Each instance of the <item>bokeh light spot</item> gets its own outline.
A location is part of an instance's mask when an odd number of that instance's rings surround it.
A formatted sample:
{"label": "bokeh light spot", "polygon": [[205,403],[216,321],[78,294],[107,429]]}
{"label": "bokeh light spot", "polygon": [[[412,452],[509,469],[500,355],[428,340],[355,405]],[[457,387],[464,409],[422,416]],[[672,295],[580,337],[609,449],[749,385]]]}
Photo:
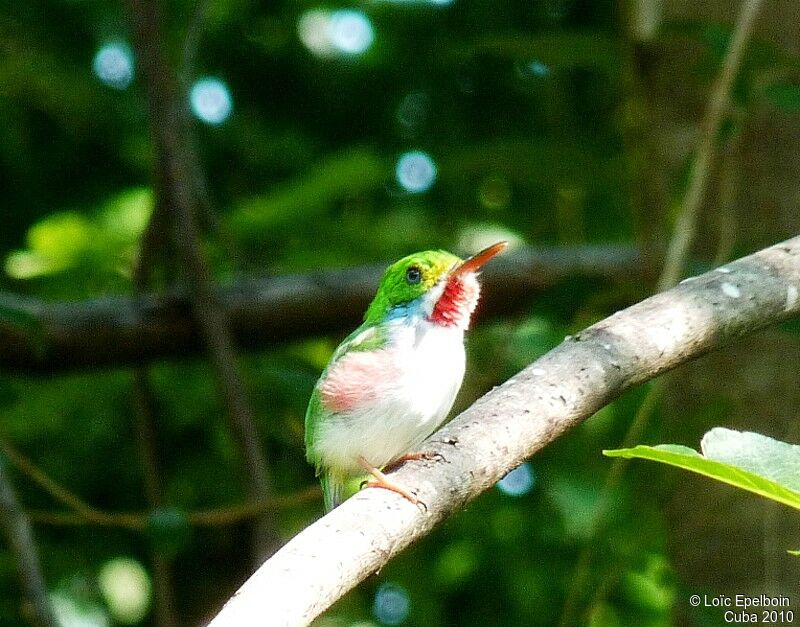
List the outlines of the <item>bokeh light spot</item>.
{"label": "bokeh light spot", "polygon": [[330,13],[324,10],[316,9],[305,12],[298,21],[297,30],[300,41],[314,54],[321,57],[325,57],[333,55],[335,51],[330,38],[331,22]]}
{"label": "bokeh light spot", "polygon": [[330,22],[330,39],[333,47],[342,53],[356,55],[364,53],[374,41],[374,31],[371,21],[363,12],[350,9],[344,9],[332,12]]}
{"label": "bokeh light spot", "polygon": [[527,70],[535,76],[540,77],[545,77],[549,75],[551,71],[549,67],[544,63],[535,59],[527,64]]}
{"label": "bokeh light spot", "polygon": [[229,118],[233,109],[232,97],[226,84],[218,78],[204,78],[195,82],[190,91],[190,103],[193,114],[203,122],[213,125],[220,125]]}
{"label": "bokeh light spot", "polygon": [[397,162],[396,169],[396,177],[397,181],[404,190],[413,193],[420,193],[429,190],[433,185],[437,176],[437,168],[432,158],[426,153],[422,151],[411,151],[401,155]]}
{"label": "bokeh light spot", "polygon": [[505,494],[516,497],[521,496],[529,492],[535,486],[535,474],[532,466],[529,462],[525,462],[511,471],[497,483],[498,489]]}
{"label": "bokeh light spot", "polygon": [[359,55],[367,51],[372,44],[375,36],[373,26],[368,16],[361,11],[353,9],[344,9],[331,12],[323,9],[312,9],[304,13],[298,21],[297,28],[298,37],[310,52],[319,57],[329,57],[338,56],[351,57]]}
{"label": "bokeh light spot", "polygon": [[376,592],[373,605],[373,613],[378,620],[383,624],[392,626],[399,625],[406,621],[410,610],[410,600],[408,594],[405,589],[396,584],[387,582],[382,584]]}
{"label": "bokeh light spot", "polygon": [[99,572],[98,581],[101,590],[110,612],[117,621],[124,624],[134,624],[140,622],[147,614],[150,608],[152,587],[149,575],[139,562],[131,558],[120,557],[111,560],[104,565]]}
{"label": "bokeh light spot", "polygon": [[538,84],[549,78],[553,72],[553,68],[542,61],[537,59],[516,63],[515,70],[518,76],[523,80],[528,81],[534,84]]}
{"label": "bokeh light spot", "polygon": [[125,90],[131,83],[134,76],[134,60],[132,51],[127,44],[118,42],[106,44],[99,49],[94,58],[92,65],[94,73],[105,85],[118,90]]}

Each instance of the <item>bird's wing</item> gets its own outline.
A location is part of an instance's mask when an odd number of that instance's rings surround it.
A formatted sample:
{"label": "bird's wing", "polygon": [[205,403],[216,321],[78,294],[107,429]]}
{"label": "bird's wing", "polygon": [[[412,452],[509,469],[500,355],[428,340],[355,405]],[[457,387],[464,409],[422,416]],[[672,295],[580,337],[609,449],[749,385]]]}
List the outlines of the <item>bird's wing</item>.
{"label": "bird's wing", "polygon": [[335,350],[329,363],[312,392],[305,418],[305,439],[307,460],[318,466],[315,444],[318,424],[344,410],[353,402],[359,402],[359,386],[369,385],[386,365],[383,360],[370,357],[377,352],[384,354],[380,350],[386,343],[386,334],[380,327],[364,324],[351,333]]}
{"label": "bird's wing", "polygon": [[327,369],[328,371],[343,356],[350,352],[355,351],[359,352],[375,350],[384,346],[387,340],[385,330],[380,325],[369,325],[365,323],[360,326],[347,337],[341,343],[334,352]]}

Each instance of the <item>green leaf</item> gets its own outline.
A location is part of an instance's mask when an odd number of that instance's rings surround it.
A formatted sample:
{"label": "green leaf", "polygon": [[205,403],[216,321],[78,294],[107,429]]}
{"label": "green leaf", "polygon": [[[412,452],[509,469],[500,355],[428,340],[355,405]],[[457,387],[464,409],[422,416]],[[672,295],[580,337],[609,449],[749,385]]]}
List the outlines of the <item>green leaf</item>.
{"label": "green leaf", "polygon": [[94,234],[89,220],[76,212],[71,211],[54,214],[42,220],[30,228],[27,235],[27,241],[30,250],[48,260],[52,269],[57,270],[70,266],[78,255],[89,246]]}
{"label": "green leaf", "polygon": [[773,440],[763,435],[717,428],[706,434],[703,439],[704,456],[692,449],[680,445],[638,446],[632,448],[603,451],[604,455],[615,457],[647,459],[674,466],[697,473],[754,493],[800,510],[800,490],[797,485],[800,474],[800,447]]}
{"label": "green leaf", "polygon": [[800,550],[787,550],[787,553],[794,556],[800,557]]}
{"label": "green leaf", "polygon": [[800,493],[800,446],[779,441],[757,433],[743,432],[717,427],[706,433],[700,442],[704,457],[728,464],[766,478],[794,491]]}
{"label": "green leaf", "polygon": [[8,275],[16,279],[31,279],[53,275],[86,264],[96,270],[98,265],[112,269],[115,273],[119,270],[120,259],[132,256],[131,249],[137,243],[149,220],[153,202],[153,194],[150,188],[138,187],[126,190],[110,198],[98,214],[90,218],[75,211],[59,212],[46,217],[32,226],[27,233],[27,248],[10,252],[5,260],[5,269]]}
{"label": "green leaf", "polygon": [[152,188],[147,187],[134,187],[121,192],[107,201],[98,217],[98,223],[106,237],[113,237],[125,243],[135,243],[144,231],[150,219],[153,207],[154,199]]}
{"label": "green leaf", "polygon": [[6,272],[15,279],[26,279],[58,273],[75,265],[95,237],[93,227],[86,218],[75,212],[61,212],[47,217],[30,228],[27,235],[28,249],[13,251],[8,255],[5,265]]}

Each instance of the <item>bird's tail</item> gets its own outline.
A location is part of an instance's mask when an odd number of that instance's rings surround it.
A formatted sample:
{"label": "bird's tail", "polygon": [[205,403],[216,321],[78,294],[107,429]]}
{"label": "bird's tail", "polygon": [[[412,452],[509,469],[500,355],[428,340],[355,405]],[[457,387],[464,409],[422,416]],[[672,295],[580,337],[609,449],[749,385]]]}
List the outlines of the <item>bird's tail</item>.
{"label": "bird's tail", "polygon": [[342,474],[329,471],[322,471],[320,474],[320,480],[323,492],[325,511],[329,512],[358,491],[365,480],[367,476]]}
{"label": "bird's tail", "polygon": [[329,512],[344,500],[344,482],[341,478],[330,472],[327,471],[320,474],[320,480],[323,492],[325,511]]}

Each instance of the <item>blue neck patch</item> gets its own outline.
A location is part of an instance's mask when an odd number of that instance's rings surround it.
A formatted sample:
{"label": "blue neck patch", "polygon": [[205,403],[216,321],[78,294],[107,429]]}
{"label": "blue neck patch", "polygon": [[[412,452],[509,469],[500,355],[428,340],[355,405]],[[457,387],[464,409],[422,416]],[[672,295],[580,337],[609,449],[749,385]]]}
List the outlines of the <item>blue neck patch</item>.
{"label": "blue neck patch", "polygon": [[396,305],[389,310],[385,320],[390,321],[404,319],[406,323],[411,324],[424,317],[422,297],[411,301]]}

